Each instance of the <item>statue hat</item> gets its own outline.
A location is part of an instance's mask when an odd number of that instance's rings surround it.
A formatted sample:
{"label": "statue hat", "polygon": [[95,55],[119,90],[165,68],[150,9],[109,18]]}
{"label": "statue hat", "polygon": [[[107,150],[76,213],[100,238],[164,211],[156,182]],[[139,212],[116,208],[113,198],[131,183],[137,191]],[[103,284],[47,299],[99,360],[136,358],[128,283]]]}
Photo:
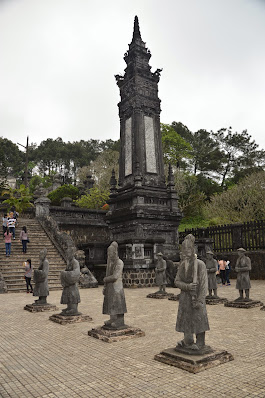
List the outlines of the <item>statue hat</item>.
{"label": "statue hat", "polygon": [[163,256],[163,253],[159,252],[158,254],[157,252],[157,256],[160,256],[158,255]]}
{"label": "statue hat", "polygon": [[245,252],[247,251],[243,248],[238,248],[237,251]]}

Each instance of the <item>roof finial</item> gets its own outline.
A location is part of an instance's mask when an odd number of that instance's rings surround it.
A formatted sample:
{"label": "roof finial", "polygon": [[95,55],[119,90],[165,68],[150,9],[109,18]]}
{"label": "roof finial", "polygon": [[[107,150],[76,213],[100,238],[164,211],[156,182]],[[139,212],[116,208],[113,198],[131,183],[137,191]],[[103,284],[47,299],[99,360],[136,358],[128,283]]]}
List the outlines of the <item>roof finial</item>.
{"label": "roof finial", "polygon": [[137,39],[141,39],[141,37],[139,25],[139,21],[137,16],[135,16],[134,23],[133,39],[133,40]]}

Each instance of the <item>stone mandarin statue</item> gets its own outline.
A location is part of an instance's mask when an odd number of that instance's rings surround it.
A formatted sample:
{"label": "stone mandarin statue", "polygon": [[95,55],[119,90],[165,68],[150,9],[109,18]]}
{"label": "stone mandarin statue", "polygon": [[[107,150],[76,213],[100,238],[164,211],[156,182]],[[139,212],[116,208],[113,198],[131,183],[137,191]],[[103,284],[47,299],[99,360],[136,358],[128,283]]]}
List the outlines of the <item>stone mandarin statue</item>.
{"label": "stone mandarin statue", "polygon": [[[237,279],[236,288],[237,290],[238,288],[240,296],[234,301],[252,301],[249,297],[249,290],[251,287],[250,281],[249,272],[251,269],[251,262],[250,258],[245,255],[246,250],[244,248],[240,248],[236,251],[238,251],[238,256],[239,256],[236,263],[235,270],[237,273]],[[243,290],[245,290],[245,299],[243,296]]]}
{"label": "stone mandarin statue", "polygon": [[118,253],[118,246],[117,242],[112,242],[108,249],[108,256],[107,263],[106,276],[103,281],[104,281],[104,287],[103,292],[104,296],[103,309],[103,314],[107,314],[110,315],[110,319],[104,322],[105,326],[102,327],[117,329],[125,327],[124,320],[124,315],[127,311],[123,287],[122,279],[123,265],[124,267],[123,261],[119,258]]}
{"label": "stone mandarin statue", "polygon": [[[182,258],[175,280],[175,286],[181,289],[176,326],[176,331],[184,333],[184,339],[179,342],[176,348],[181,347],[186,349],[192,352],[202,350],[205,346],[205,332],[209,330],[205,299],[208,287],[207,272],[204,262],[198,259],[195,253],[195,239],[193,235],[189,234],[185,238],[182,244]],[[196,337],[196,343],[194,340],[194,334]]]}
{"label": "stone mandarin statue", "polygon": [[163,258],[163,254],[161,252],[157,254],[157,265],[155,269],[156,275],[156,283],[159,287],[159,291],[156,293],[165,293],[165,289],[167,281],[166,276],[166,266],[167,268],[166,262]]}
{"label": "stone mandarin statue", "polygon": [[66,315],[68,316],[79,315],[78,308],[78,304],[80,301],[80,296],[78,287],[78,283],[80,275],[80,268],[79,263],[74,256],[75,252],[75,248],[70,246],[67,250],[67,265],[65,271],[61,271],[61,283],[63,287],[63,290],[61,298],[61,304],[67,304],[67,308],[61,311],[61,315]]}
{"label": "stone mandarin statue", "polygon": [[49,295],[48,278],[49,267],[49,263],[46,257],[47,255],[47,250],[45,247],[44,249],[40,251],[39,257],[40,259],[40,263],[39,268],[34,271],[34,274],[33,279],[35,284],[34,287],[33,292],[33,296],[39,296],[39,300],[35,300],[35,305],[43,305],[47,304],[47,296]]}
{"label": "stone mandarin statue", "polygon": [[[209,295],[208,297],[214,298],[218,298],[217,293],[217,286],[216,273],[218,270],[218,265],[217,260],[213,258],[214,253],[210,251],[206,251],[206,266],[208,278],[208,289]],[[212,292],[214,293],[212,296]]]}

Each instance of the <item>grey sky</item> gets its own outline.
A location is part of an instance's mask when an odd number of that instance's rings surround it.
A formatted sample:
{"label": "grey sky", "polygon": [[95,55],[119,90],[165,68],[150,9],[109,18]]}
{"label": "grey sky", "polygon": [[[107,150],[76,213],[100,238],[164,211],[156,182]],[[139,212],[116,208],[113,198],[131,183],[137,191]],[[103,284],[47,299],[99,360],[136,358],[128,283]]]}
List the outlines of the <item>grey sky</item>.
{"label": "grey sky", "polygon": [[232,126],[234,131],[247,130],[261,147],[265,148],[265,49],[264,45],[265,31],[265,0],[103,0],[99,1],[83,0],[0,0],[0,136],[6,137],[15,142],[25,143],[26,135],[30,135],[30,142],[39,142],[44,139],[61,137],[66,141],[95,138],[103,140],[119,138],[119,124],[118,111],[119,93],[113,74],[123,73],[125,66],[123,58],[132,37],[134,15],[138,15],[142,37],[153,54],[150,63],[154,69],[163,68],[159,88],[159,96],[162,101],[161,122],[181,121],[193,131],[203,128],[215,131],[220,128]]}

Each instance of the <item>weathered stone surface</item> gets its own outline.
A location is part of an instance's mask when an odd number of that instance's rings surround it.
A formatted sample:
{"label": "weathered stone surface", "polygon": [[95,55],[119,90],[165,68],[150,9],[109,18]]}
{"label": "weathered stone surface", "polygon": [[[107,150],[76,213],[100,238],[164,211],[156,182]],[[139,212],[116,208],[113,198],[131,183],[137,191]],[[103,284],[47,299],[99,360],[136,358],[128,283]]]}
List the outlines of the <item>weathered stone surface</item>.
{"label": "weathered stone surface", "polygon": [[80,288],[97,288],[98,286],[98,282],[96,279],[87,267],[85,267],[81,269],[81,274],[79,280],[79,284]]}
{"label": "weathered stone surface", "polygon": [[211,296],[207,296],[206,299],[206,304],[211,305],[223,304],[224,303],[228,301],[226,298],[215,297]]}
{"label": "weathered stone surface", "polygon": [[71,316],[59,314],[55,314],[49,317],[50,320],[57,323],[64,325],[67,324],[71,324],[75,323],[92,321],[92,319],[90,316],[81,314],[81,313],[76,314],[78,315]]}
{"label": "weathered stone surface", "polygon": [[265,311],[265,306],[262,306],[260,309],[263,311]]}
{"label": "weathered stone surface", "polygon": [[264,304],[260,301],[255,300],[247,301],[238,301],[234,300],[236,301],[228,301],[223,305],[227,307],[240,308],[245,308],[247,309],[261,306]]}
{"label": "weathered stone surface", "polygon": [[168,300],[177,301],[179,301],[180,294],[176,295],[172,294],[174,295],[170,297],[168,297]]}
{"label": "weathered stone surface", "polygon": [[175,295],[172,293],[170,293],[158,291],[158,292],[148,294],[146,297],[149,298],[161,299],[165,299],[169,298],[168,299],[173,296]]}
{"label": "weathered stone surface", "polygon": [[210,353],[201,355],[188,355],[184,353],[177,352],[174,348],[170,348],[163,351],[159,354],[155,355],[154,359],[163,363],[180,368],[187,371],[191,373],[197,373],[202,371],[219,365],[234,360],[233,355],[224,350],[214,350]]}
{"label": "weathered stone surface", "polygon": [[145,336],[145,334],[141,329],[133,327],[127,326],[126,327],[126,328],[118,330],[112,330],[101,327],[95,329],[91,329],[88,333],[89,336],[99,339],[105,342],[109,342],[110,343],[124,340],[134,338],[141,337]]}
{"label": "weathered stone surface", "polygon": [[3,293],[7,293],[7,286],[5,281],[1,273],[0,274],[0,294]]}
{"label": "weathered stone surface", "polygon": [[31,304],[27,304],[24,308],[24,310],[26,310],[30,312],[38,312],[55,311],[59,309],[55,305],[47,303],[48,304],[43,305]]}

